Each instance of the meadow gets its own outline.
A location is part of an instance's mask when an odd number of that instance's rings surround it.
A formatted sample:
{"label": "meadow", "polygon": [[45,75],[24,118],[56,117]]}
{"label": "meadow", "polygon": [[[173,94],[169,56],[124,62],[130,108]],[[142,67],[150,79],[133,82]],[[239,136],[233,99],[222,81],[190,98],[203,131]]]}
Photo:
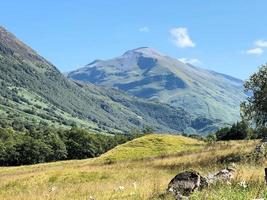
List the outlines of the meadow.
{"label": "meadow", "polygon": [[65,161],[27,166],[13,167],[0,167],[0,199],[11,200],[25,200],[56,199],[61,200],[65,199],[80,200],[107,200],[124,199],[128,200],[148,199],[152,200],[157,199],[172,199],[172,197],[164,194],[170,180],[179,172],[190,169],[198,171],[204,175],[222,168],[235,161],[237,168],[237,175],[234,180],[225,184],[219,183],[209,187],[192,195],[191,199],[226,199],[250,199],[267,197],[267,190],[264,181],[264,171],[265,161],[258,163],[249,161],[248,156],[252,152],[259,141],[257,140],[217,142],[208,143],[194,139],[181,136],[167,135],[159,135],[151,134],[134,140],[121,145],[97,158],[90,159]]}

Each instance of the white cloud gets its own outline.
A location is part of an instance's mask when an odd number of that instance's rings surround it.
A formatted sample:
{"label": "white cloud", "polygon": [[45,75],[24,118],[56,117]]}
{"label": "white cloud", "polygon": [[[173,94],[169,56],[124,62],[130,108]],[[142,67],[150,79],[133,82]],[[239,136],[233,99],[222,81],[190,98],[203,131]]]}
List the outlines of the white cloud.
{"label": "white cloud", "polygon": [[191,47],[195,47],[195,43],[191,40],[188,34],[187,28],[183,27],[177,27],[179,28],[174,28],[170,30],[170,32],[172,39],[173,43],[178,47],[182,48]]}
{"label": "white cloud", "polygon": [[199,65],[203,63],[198,59],[194,58],[191,59],[187,58],[178,58],[178,60],[186,64],[187,63],[194,65]]}
{"label": "white cloud", "polygon": [[267,41],[265,40],[258,40],[254,42],[255,46],[260,47],[267,47]]}
{"label": "white cloud", "polygon": [[151,31],[150,30],[149,27],[144,26],[146,27],[141,27],[139,28],[139,32],[147,33]]}
{"label": "white cloud", "polygon": [[256,55],[260,55],[264,52],[262,48],[257,47],[255,48],[249,49],[245,52],[248,54]]}
{"label": "white cloud", "polygon": [[267,40],[256,40],[254,43],[254,47],[249,49],[245,51],[246,54],[255,55],[260,55],[264,53],[264,48],[266,48],[267,46]]}

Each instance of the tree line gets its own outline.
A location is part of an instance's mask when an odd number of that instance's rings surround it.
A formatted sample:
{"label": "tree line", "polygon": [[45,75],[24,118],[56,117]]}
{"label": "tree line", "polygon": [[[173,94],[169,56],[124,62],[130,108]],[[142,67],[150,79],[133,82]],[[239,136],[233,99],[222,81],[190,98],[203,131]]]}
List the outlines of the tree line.
{"label": "tree line", "polygon": [[75,127],[69,129],[42,127],[27,129],[23,131],[14,130],[12,127],[0,128],[0,166],[12,166],[33,164],[45,162],[49,162],[61,160],[90,158],[98,156],[120,144],[124,143],[139,136],[138,134],[126,135],[121,134],[111,135],[98,134],[90,133],[89,131]]}

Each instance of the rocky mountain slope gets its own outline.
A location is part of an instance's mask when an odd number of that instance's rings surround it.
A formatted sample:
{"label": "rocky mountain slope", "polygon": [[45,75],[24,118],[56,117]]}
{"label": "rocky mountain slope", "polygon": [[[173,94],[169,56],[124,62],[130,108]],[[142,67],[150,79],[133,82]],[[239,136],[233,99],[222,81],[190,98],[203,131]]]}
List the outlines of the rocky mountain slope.
{"label": "rocky mountain slope", "polygon": [[164,55],[153,49],[146,47],[140,48],[128,51],[121,56],[108,60],[96,60],[82,68],[68,73],[70,79],[90,82],[95,84],[118,88],[138,97],[154,100],[177,107],[182,107],[196,118],[195,128],[205,128],[208,124],[210,130],[222,124],[227,124],[232,123],[239,119],[239,107],[240,103],[246,96],[243,91],[243,81],[233,77],[187,64],[183,63],[177,59]]}
{"label": "rocky mountain slope", "polygon": [[182,108],[175,108],[166,104],[144,100],[129,95],[115,89],[110,89],[67,79],[53,65],[2,27],[0,29],[0,107],[1,119],[5,119],[17,126],[21,124],[26,124],[30,125],[38,123],[52,124],[58,126],[71,126],[75,125],[87,128],[96,132],[126,132],[133,128],[141,129],[147,126],[153,127],[157,132],[187,132],[191,130],[201,132],[203,130],[194,127],[194,118]]}

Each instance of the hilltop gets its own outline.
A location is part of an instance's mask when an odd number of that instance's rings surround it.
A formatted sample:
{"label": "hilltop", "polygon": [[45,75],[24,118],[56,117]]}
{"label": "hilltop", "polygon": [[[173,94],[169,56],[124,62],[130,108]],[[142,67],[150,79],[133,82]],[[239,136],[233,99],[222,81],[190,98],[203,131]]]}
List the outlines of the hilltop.
{"label": "hilltop", "polygon": [[205,143],[198,140],[182,136],[163,135],[149,134],[151,135],[144,136],[140,138],[135,139],[124,144],[118,146],[104,154],[100,156],[98,160],[105,162],[103,163],[112,162],[130,160],[136,160],[146,158],[151,158],[159,156],[169,155],[173,154],[197,151],[205,147]]}

